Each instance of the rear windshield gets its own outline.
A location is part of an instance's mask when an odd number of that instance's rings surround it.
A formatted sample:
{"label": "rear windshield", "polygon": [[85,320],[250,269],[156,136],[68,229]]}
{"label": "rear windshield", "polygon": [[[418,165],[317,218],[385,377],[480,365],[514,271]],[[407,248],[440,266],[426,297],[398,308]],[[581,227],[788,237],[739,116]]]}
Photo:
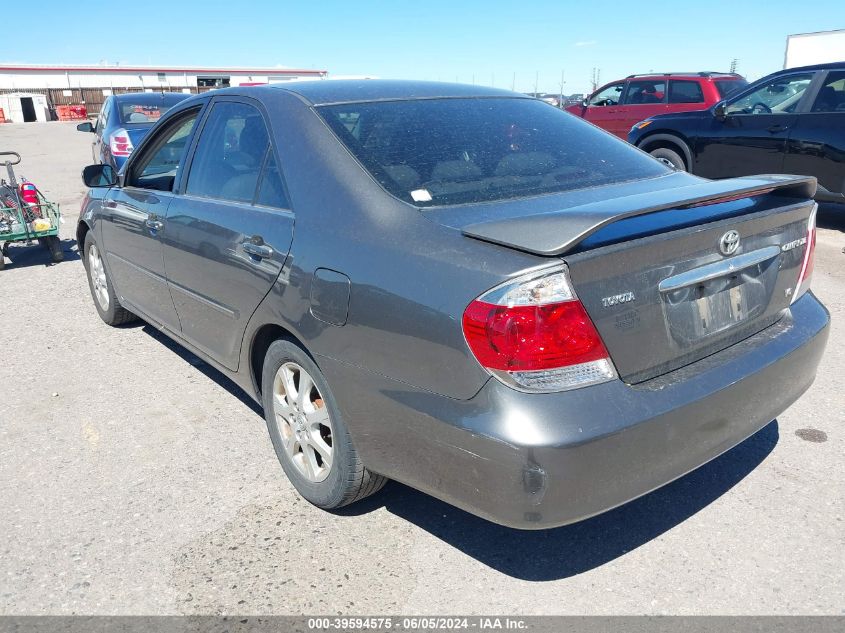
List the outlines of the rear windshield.
{"label": "rear windshield", "polygon": [[451,98],[345,104],[319,107],[318,111],[342,141],[379,183],[396,197],[419,206],[448,205],[505,199],[570,190],[662,175],[668,172],[667,167],[612,136],[561,110],[536,99],[504,98]]}
{"label": "rear windshield", "polygon": [[163,103],[149,104],[139,103],[123,102],[118,104],[121,123],[125,124],[138,123],[154,123],[175,104]]}
{"label": "rear windshield", "polygon": [[748,82],[743,79],[738,79],[736,80],[715,80],[715,84],[721,98],[724,99],[730,95],[747,86]]}

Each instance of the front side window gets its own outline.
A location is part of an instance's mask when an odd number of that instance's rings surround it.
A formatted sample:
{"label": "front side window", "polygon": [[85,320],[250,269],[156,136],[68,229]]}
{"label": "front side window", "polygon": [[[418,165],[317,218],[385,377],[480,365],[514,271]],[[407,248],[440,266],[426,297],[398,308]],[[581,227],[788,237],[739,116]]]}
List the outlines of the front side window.
{"label": "front side window", "polygon": [[260,112],[253,106],[243,103],[223,101],[215,104],[203,127],[188,177],[186,193],[193,195],[231,201],[251,203],[254,199],[262,167],[269,145],[269,134]]}
{"label": "front side window", "polygon": [[618,83],[612,84],[602,89],[591,97],[589,103],[590,106],[608,106],[619,105],[624,85],[623,81]]}
{"label": "front side window", "polygon": [[813,73],[801,73],[793,75],[783,76],[773,79],[733,100],[726,109],[727,114],[740,115],[775,114],[791,114],[795,111],[810,83],[813,77]]}
{"label": "front side window", "polygon": [[829,73],[825,82],[815,100],[811,111],[815,113],[823,113],[836,112],[845,113],[845,71],[837,71]]}
{"label": "front side window", "polygon": [[129,173],[128,184],[135,187],[165,191],[172,191],[179,166],[183,160],[186,148],[199,112],[198,108],[172,122],[159,132],[133,164]]}
{"label": "front side window", "polygon": [[357,103],[322,106],[316,109],[341,141],[379,183],[393,195],[416,206],[447,205],[506,199],[571,190],[663,175],[670,172],[668,168],[620,140],[565,112],[534,99],[508,98],[451,98]]}
{"label": "front side window", "polygon": [[665,98],[665,81],[661,80],[637,80],[629,82],[625,95],[625,105],[654,104],[664,103]]}
{"label": "front side window", "polygon": [[704,96],[700,85],[697,81],[677,80],[670,81],[669,98],[669,104],[679,104],[704,103]]}

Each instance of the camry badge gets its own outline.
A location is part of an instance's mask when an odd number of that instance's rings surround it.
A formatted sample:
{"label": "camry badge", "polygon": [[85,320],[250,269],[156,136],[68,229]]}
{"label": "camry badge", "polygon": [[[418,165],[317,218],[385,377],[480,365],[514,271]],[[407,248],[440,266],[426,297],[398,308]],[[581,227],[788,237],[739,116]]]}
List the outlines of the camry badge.
{"label": "camry badge", "polygon": [[740,235],[735,229],[727,232],[720,238],[719,245],[720,250],[723,255],[728,256],[734,254],[737,250],[740,244]]}
{"label": "camry badge", "polygon": [[635,296],[633,292],[627,292],[618,294],[607,297],[602,298],[602,303],[603,307],[608,307],[620,304],[631,302],[635,300]]}

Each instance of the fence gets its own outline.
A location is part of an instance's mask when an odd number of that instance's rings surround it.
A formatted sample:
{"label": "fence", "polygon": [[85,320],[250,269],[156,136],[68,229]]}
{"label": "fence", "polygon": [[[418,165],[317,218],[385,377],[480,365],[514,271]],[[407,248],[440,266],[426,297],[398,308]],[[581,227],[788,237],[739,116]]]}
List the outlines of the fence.
{"label": "fence", "polygon": [[[145,90],[141,88],[100,87],[102,88],[45,89],[22,89],[0,88],[0,94],[22,93],[29,94],[39,94],[47,96],[48,106],[53,112],[60,106],[84,105],[89,116],[95,116],[99,111],[106,98],[111,94],[141,93]],[[214,89],[213,87],[202,87],[192,86],[190,87],[156,87],[153,92],[182,92],[184,88],[189,88],[192,94],[202,93]]]}

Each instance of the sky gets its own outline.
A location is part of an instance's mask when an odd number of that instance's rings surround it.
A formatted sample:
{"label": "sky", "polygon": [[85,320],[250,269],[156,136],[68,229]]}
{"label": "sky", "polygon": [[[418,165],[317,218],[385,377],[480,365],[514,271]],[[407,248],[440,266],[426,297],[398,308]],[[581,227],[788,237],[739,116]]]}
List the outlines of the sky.
{"label": "sky", "polygon": [[602,84],[633,73],[707,70],[728,71],[733,59],[738,59],[737,71],[752,80],[782,68],[787,34],[845,28],[845,0],[725,0],[616,2],[612,0],[510,2],[467,0],[370,1],[360,0],[305,2],[193,1],[86,4],[40,0],[36,14],[26,3],[9,2],[3,12],[6,25],[23,25],[16,35],[6,34],[0,53],[0,63],[162,65],[233,66],[279,66],[328,70],[331,75],[356,75],[485,84],[524,91],[559,92],[562,73],[564,94],[588,92],[594,68],[599,69]]}

